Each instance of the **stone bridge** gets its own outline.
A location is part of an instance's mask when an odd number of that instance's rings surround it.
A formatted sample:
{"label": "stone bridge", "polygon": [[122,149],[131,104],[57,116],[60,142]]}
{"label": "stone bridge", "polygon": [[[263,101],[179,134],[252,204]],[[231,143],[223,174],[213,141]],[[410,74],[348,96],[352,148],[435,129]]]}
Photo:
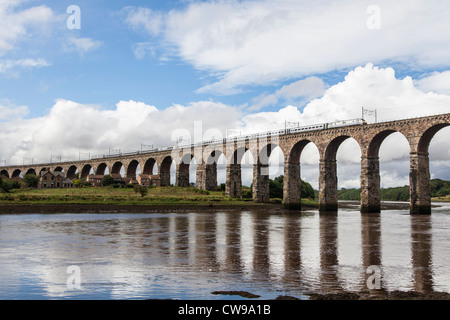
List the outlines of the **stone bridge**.
{"label": "stone bridge", "polygon": [[196,187],[207,190],[214,190],[217,186],[217,162],[222,153],[226,160],[226,194],[232,197],[241,197],[241,163],[245,152],[250,151],[255,161],[253,168],[253,201],[258,202],[269,202],[269,183],[268,168],[270,154],[275,147],[280,147],[284,156],[284,197],[283,202],[286,208],[298,210],[301,206],[300,157],[305,146],[311,142],[318,148],[320,160],[319,171],[319,205],[321,211],[336,211],[338,206],[336,154],[340,145],[349,138],[355,139],[361,148],[361,212],[380,212],[380,194],[379,150],[382,143],[392,133],[399,132],[405,136],[410,146],[410,199],[411,213],[431,214],[431,198],[428,148],[433,136],[441,129],[450,125],[450,113],[432,116],[378,123],[333,127],[312,128],[304,131],[293,132],[289,130],[281,130],[263,134],[231,138],[188,146],[160,149],[149,152],[125,154],[87,160],[0,167],[0,174],[10,178],[14,178],[24,174],[39,174],[42,170],[61,171],[69,178],[73,178],[77,171],[82,179],[92,172],[102,176],[107,168],[110,173],[119,173],[123,169],[126,177],[134,178],[139,164],[142,173],[152,173],[156,165],[163,186],[170,185],[170,167],[174,161],[176,165],[176,186],[189,186],[189,167],[193,157],[197,165],[196,176]]}

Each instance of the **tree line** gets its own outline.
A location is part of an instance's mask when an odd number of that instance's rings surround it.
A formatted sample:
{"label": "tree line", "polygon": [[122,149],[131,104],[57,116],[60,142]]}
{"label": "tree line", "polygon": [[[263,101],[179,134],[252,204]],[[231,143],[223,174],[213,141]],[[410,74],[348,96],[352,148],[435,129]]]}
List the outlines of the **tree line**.
{"label": "tree line", "polygon": [[[410,191],[409,186],[399,187],[381,188],[380,192],[380,196],[381,200],[388,201],[410,201]],[[431,197],[444,197],[450,194],[450,181],[447,181],[439,179],[434,179],[430,181],[431,191]],[[346,189],[344,188],[338,191],[338,198],[341,200],[360,200],[360,189]]]}

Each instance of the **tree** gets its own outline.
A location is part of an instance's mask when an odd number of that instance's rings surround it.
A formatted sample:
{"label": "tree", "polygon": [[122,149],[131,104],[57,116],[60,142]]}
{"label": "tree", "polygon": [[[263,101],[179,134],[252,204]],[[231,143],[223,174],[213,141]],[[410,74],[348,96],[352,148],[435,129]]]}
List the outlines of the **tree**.
{"label": "tree", "polygon": [[141,196],[142,197],[143,197],[148,194],[148,188],[144,186],[139,186],[139,190],[138,188],[139,193]]}
{"label": "tree", "polygon": [[[283,190],[284,176],[282,175],[278,177],[277,177],[273,180],[269,179],[269,190],[270,198],[279,198],[283,199]],[[307,198],[314,199],[315,197],[315,192],[311,185],[309,183],[305,181],[301,181],[301,198]]]}
{"label": "tree", "polygon": [[26,174],[23,178],[22,182],[23,181],[27,187],[33,188],[37,188],[39,183],[39,178],[37,175],[31,174]]}
{"label": "tree", "polygon": [[111,175],[104,175],[102,179],[102,185],[105,186],[114,185],[116,183],[114,179]]}

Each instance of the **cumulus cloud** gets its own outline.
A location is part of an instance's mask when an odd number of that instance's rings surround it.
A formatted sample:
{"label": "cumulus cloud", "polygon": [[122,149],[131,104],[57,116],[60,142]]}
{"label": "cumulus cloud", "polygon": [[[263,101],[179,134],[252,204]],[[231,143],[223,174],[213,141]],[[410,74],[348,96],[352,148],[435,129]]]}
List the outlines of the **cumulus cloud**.
{"label": "cumulus cloud", "polygon": [[16,47],[17,42],[26,38],[35,33],[36,30],[42,31],[43,29],[48,27],[55,17],[53,11],[45,5],[36,6],[22,10],[18,9],[23,1],[16,1],[2,0],[0,3],[0,56]]}
{"label": "cumulus cloud", "polygon": [[170,133],[182,129],[193,133],[194,121],[200,121],[205,132],[210,128],[214,128],[223,132],[231,125],[235,126],[240,117],[240,111],[224,104],[205,101],[196,102],[187,106],[175,105],[162,110],[142,102],[130,101],[120,101],[113,110],[103,109],[98,106],[82,104],[65,100],[58,100],[51,108],[48,114],[42,117],[33,119],[18,119],[3,123],[0,133],[0,142],[3,148],[2,153],[9,163],[22,163],[22,158],[33,158],[35,162],[48,162],[50,155],[62,155],[63,160],[74,160],[78,158],[79,152],[88,152],[92,154],[108,154],[109,148],[119,148],[123,152],[138,151],[142,142],[148,145],[163,146],[175,145]]}
{"label": "cumulus cloud", "polygon": [[[150,9],[136,8],[128,9],[130,13],[125,20],[130,26],[147,30],[148,34],[162,36],[161,45],[171,48],[173,53],[199,70],[207,72],[213,80],[200,88],[197,92],[228,94],[239,92],[242,86],[268,84],[290,79],[354,67],[370,61],[377,64],[384,62],[397,62],[416,67],[449,66],[450,43],[446,32],[436,32],[449,29],[450,5],[444,0],[423,1],[419,0],[377,1],[377,11],[367,11],[372,4],[366,1],[357,2],[350,0],[336,1],[314,1],[301,0],[223,1],[191,1],[185,8],[156,15]],[[374,12],[379,12],[379,28],[368,28],[368,22],[372,21]]]}

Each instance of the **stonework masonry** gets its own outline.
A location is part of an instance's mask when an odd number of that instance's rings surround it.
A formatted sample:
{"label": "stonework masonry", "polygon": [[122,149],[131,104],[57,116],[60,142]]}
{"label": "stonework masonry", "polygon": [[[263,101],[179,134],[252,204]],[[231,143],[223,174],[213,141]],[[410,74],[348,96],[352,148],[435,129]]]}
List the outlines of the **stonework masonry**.
{"label": "stonework masonry", "polygon": [[27,173],[38,174],[43,171],[57,171],[64,172],[67,178],[73,178],[77,171],[83,180],[90,174],[104,174],[107,167],[112,175],[124,170],[126,177],[135,178],[138,166],[146,173],[151,175],[154,170],[161,177],[161,186],[169,186],[171,182],[171,164],[175,163],[175,184],[182,187],[189,186],[190,179],[189,162],[194,158],[197,166],[196,179],[196,186],[207,191],[217,189],[217,160],[222,153],[226,160],[226,174],[225,193],[231,197],[242,197],[241,164],[244,153],[250,151],[254,159],[253,172],[253,201],[258,202],[270,202],[269,192],[268,159],[273,149],[278,146],[284,154],[284,204],[287,209],[299,210],[301,206],[301,173],[300,156],[305,146],[310,143],[314,144],[319,152],[319,205],[321,211],[336,211],[338,207],[337,188],[338,184],[336,155],[340,145],[349,138],[356,140],[361,150],[361,212],[379,212],[381,207],[380,194],[379,150],[382,143],[391,133],[399,132],[405,136],[410,146],[410,201],[411,213],[429,214],[431,210],[431,202],[429,160],[428,150],[430,142],[436,133],[443,128],[450,125],[450,114],[432,116],[363,125],[359,125],[260,137],[256,136],[236,141],[225,140],[219,143],[156,151],[93,159],[89,160],[0,167],[0,175],[10,178],[16,178]]}

